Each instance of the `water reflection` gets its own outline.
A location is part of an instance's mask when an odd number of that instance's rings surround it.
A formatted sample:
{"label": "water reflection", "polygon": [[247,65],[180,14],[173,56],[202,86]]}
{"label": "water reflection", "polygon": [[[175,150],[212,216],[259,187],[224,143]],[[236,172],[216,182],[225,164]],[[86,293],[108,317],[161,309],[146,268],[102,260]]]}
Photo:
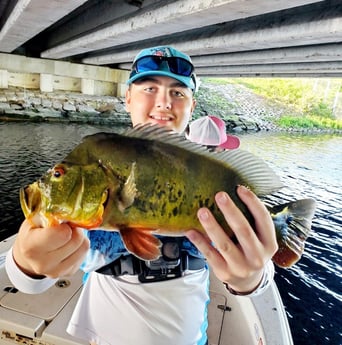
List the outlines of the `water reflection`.
{"label": "water reflection", "polygon": [[[339,310],[341,306],[341,277],[342,237],[340,232],[342,220],[342,137],[330,135],[305,135],[281,133],[255,133],[241,136],[241,147],[265,159],[280,176],[286,186],[273,197],[269,197],[266,201],[270,203],[279,203],[279,198],[285,202],[300,198],[311,197],[317,200],[317,209],[313,224],[313,235],[308,239],[303,257],[293,268],[287,270],[277,268],[276,281],[284,301],[294,338],[295,345],[320,344],[329,344],[338,345],[342,344],[341,337],[342,323]],[[0,123],[0,210],[1,214],[0,225],[0,240],[16,232],[23,218],[20,208],[18,194],[19,188],[31,182],[41,175],[56,162],[62,158],[80,141],[83,136],[103,130],[108,131],[108,128],[95,126],[50,124],[14,123]],[[122,131],[121,127],[114,131]]]}
{"label": "water reflection", "polygon": [[313,223],[313,233],[307,242],[304,254],[301,260],[289,270],[277,269],[276,280],[285,304],[294,338],[295,345],[318,344],[342,344],[341,336],[342,322],[338,311],[341,307],[342,294],[341,287],[341,235],[340,231],[342,222],[342,140],[341,136],[325,135],[271,134],[262,133],[242,137],[242,147],[264,158],[276,171],[286,186],[278,194],[285,200],[291,200],[303,197],[311,197],[317,200],[317,209]]}

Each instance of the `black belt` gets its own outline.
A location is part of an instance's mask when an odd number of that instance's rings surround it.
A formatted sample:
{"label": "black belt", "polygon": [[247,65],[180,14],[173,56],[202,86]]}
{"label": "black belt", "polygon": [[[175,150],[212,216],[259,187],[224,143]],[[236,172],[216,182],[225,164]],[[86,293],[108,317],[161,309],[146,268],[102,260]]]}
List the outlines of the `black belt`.
{"label": "black belt", "polygon": [[144,283],[151,282],[155,282],[177,278],[183,276],[185,270],[200,270],[204,268],[206,264],[204,259],[192,256],[185,252],[178,254],[178,257],[172,258],[162,255],[159,259],[151,261],[144,261],[139,259],[133,255],[123,255],[114,261],[100,268],[96,272],[101,274],[114,276],[116,277],[124,275],[138,275],[139,281]]}

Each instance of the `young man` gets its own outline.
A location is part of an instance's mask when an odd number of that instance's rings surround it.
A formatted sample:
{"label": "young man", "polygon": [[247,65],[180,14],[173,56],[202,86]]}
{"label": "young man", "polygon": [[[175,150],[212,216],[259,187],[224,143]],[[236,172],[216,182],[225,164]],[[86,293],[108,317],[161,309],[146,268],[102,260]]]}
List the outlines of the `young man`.
{"label": "young man", "polygon": [[[72,230],[66,223],[54,228],[35,228],[27,221],[23,222],[12,250],[7,256],[6,267],[10,278],[15,286],[24,292],[35,293],[43,291],[53,284],[58,276],[74,274],[83,260],[82,268],[87,272],[87,278],[80,298],[69,323],[68,333],[100,345],[156,344],[161,345],[181,344],[185,345],[206,344],[207,312],[209,276],[207,263],[218,277],[232,293],[247,295],[261,293],[273,277],[273,266],[270,260],[277,248],[273,223],[266,208],[252,192],[240,186],[237,193],[255,218],[255,231],[225,192],[219,192],[214,198],[236,236],[238,243],[234,243],[224,232],[208,209],[204,208],[198,210],[198,218],[206,231],[207,237],[194,230],[188,231],[185,238],[178,240],[162,237],[164,257],[155,262],[137,264],[137,259],[128,254],[117,232]],[[190,57],[171,47],[156,47],[141,51],[134,61],[126,95],[126,103],[133,125],[149,123],[162,125],[180,133],[185,130],[195,106],[196,79]],[[146,277],[152,282],[144,283]],[[173,279],[175,271],[177,278]]]}

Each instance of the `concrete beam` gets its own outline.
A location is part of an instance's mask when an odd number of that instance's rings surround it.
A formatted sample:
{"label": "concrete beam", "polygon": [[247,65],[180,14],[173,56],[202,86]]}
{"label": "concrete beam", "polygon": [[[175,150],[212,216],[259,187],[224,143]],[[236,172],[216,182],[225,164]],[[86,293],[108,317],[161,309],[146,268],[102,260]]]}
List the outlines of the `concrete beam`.
{"label": "concrete beam", "polygon": [[284,75],[289,74],[300,74],[302,75],[314,73],[321,74],[335,74],[337,73],[342,74],[342,61],[337,62],[324,62],[288,64],[285,63],[281,64],[265,64],[255,65],[233,66],[224,66],[204,67],[200,67],[196,69],[197,76],[214,76],[237,75],[265,75],[280,74]]}
{"label": "concrete beam", "polygon": [[14,8],[7,19],[0,32],[0,52],[11,52],[55,22],[88,0],[18,0]]}
{"label": "concrete beam", "polygon": [[[197,56],[191,57],[196,70],[200,67],[209,67],[225,65],[240,65],[238,66],[250,65],[282,63],[290,63],[317,62],[342,61],[342,43],[338,43],[334,44],[329,44],[290,48],[268,49],[264,50],[233,53],[228,53]],[[130,70],[132,63],[124,63],[117,66],[119,69]]]}
{"label": "concrete beam", "polygon": [[[260,28],[252,28],[249,30],[233,32],[230,23],[215,31],[206,36],[204,32],[201,37],[184,36],[182,40],[172,39],[160,39],[153,43],[157,45],[162,44],[170,44],[194,57],[197,55],[203,55],[203,50],[207,54],[214,54],[261,50],[276,48],[317,45],[323,43],[336,43],[341,41],[342,33],[342,5],[337,8],[332,8],[325,13],[315,12],[308,19],[306,13],[299,13],[288,22],[283,23],[280,19],[271,25],[266,25],[260,22]],[[106,54],[96,57],[83,58],[82,62],[93,64],[105,64],[127,62],[131,62],[140,49],[132,49],[122,52]]]}
{"label": "concrete beam", "polygon": [[280,0],[276,1],[262,0],[249,1],[247,6],[245,1],[237,0],[199,0],[195,1],[191,0],[179,0],[166,3],[160,2],[158,8],[154,5],[144,8],[136,14],[115,23],[106,27],[46,50],[40,56],[50,58],[60,58],[85,53],[94,50],[117,46],[133,42],[138,42],[144,40],[172,34],[206,26],[277,11],[320,1],[318,0]]}
{"label": "concrete beam", "polygon": [[323,73],[313,72],[303,73],[299,72],[289,73],[282,73],[278,72],[270,73],[260,73],[256,72],[248,73],[232,74],[227,71],[227,72],[215,75],[215,74],[208,75],[205,77],[218,78],[255,78],[253,77],[260,78],[342,78],[342,71],[337,71],[333,73]]}
{"label": "concrete beam", "polygon": [[258,64],[281,63],[315,62],[332,61],[342,61],[342,43],[337,43],[335,44],[328,44],[308,46],[292,48],[284,48],[242,52],[232,53],[226,53],[214,55],[193,56],[192,60],[195,67],[208,66],[233,65]]}
{"label": "concrete beam", "polygon": [[48,49],[71,40],[82,35],[86,32],[89,33],[104,27],[108,25],[108,23],[113,23],[116,21],[122,20],[123,17],[128,18],[133,15],[137,10],[141,11],[141,8],[144,8],[160,1],[161,0],[143,0],[142,4],[139,8],[128,1],[119,0],[121,1],[95,0],[97,1],[89,1],[84,5],[74,11],[73,14],[66,17],[51,30],[51,34],[46,35],[46,49]]}
{"label": "concrete beam", "polygon": [[30,58],[23,56],[11,54],[0,53],[0,63],[1,69],[21,73],[28,73],[49,74],[59,76],[68,76],[74,78],[84,78],[107,82],[125,83],[128,77],[128,72],[106,67],[72,63],[65,61],[52,60],[35,58]]}

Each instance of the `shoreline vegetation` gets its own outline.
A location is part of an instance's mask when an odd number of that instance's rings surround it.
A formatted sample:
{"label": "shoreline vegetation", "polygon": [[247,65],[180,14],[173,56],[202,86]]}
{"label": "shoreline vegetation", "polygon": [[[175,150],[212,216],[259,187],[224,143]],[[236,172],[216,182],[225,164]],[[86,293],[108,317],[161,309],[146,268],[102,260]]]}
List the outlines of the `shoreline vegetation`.
{"label": "shoreline vegetation", "polygon": [[[260,131],[284,131],[321,133],[342,133],[342,79],[309,79],[243,78],[234,79],[218,78],[202,78],[199,90],[196,95],[197,106],[193,115],[193,119],[206,115],[213,115],[221,117],[226,123],[228,131],[233,132]],[[31,90],[19,88],[0,89],[0,121],[17,121],[81,123],[106,125],[123,124],[130,124],[130,119],[125,109],[125,102],[123,98],[107,96],[90,96],[79,93],[57,91],[50,93],[43,93],[38,90]]]}
{"label": "shoreline vegetation", "polygon": [[[217,78],[205,78],[198,93],[204,93],[206,88],[210,93],[209,100],[205,107],[211,106],[213,111],[220,112],[220,116],[227,121],[232,114],[253,119],[258,123],[261,129],[306,132],[342,132],[342,79],[312,78],[286,78],[281,79],[273,78],[239,78],[235,79]],[[205,99],[205,94],[200,99]]]}

